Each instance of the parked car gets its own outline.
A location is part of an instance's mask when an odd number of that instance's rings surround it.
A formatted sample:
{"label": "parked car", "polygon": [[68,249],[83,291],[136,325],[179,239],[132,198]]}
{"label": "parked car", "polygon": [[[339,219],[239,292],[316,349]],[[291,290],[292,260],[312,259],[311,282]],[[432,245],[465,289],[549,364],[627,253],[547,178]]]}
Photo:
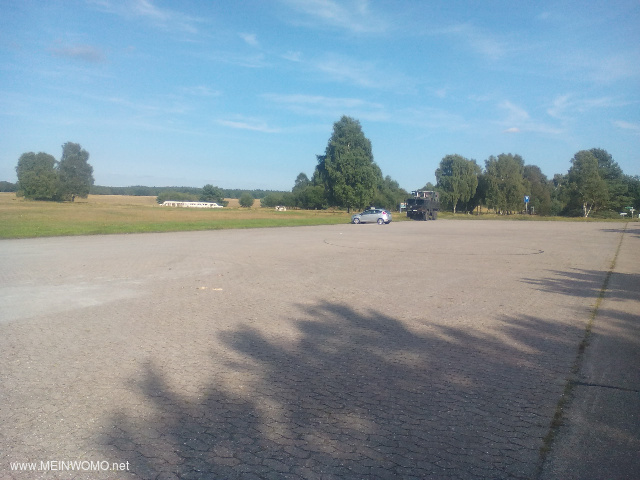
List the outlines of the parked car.
{"label": "parked car", "polygon": [[391,213],[383,209],[375,208],[369,208],[360,213],[352,215],[352,223],[356,224],[363,223],[377,223],[381,225],[390,223],[392,219]]}

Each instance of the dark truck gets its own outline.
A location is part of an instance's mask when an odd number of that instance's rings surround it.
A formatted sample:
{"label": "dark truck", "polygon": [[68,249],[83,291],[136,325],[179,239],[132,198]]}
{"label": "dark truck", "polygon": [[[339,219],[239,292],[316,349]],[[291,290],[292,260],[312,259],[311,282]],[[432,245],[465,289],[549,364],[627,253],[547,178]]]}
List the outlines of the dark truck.
{"label": "dark truck", "polygon": [[427,220],[431,219],[436,220],[440,205],[438,192],[432,191],[421,191],[412,191],[412,197],[407,199],[406,204],[407,217],[412,219],[423,220]]}

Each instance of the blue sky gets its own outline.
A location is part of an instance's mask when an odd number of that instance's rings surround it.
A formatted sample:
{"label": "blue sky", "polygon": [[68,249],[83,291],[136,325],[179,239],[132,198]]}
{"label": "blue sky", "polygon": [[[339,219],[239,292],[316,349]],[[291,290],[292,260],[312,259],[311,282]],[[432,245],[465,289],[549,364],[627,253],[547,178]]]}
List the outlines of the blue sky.
{"label": "blue sky", "polygon": [[202,186],[209,183],[225,188],[290,190],[300,171],[310,176],[332,133],[333,124],[344,114],[358,119],[372,143],[374,158],[383,172],[409,191],[435,180],[434,172],[443,156],[456,153],[477,161],[482,167],[489,156],[504,153],[520,154],[527,164],[538,165],[547,176],[568,172],[571,157],[580,149],[605,148],[628,175],[640,175],[640,1],[565,1],[241,0],[196,1],[140,0],[0,0],[0,180],[16,181],[15,167],[22,152],[45,151],[59,159],[63,142],[78,142],[89,152],[96,184],[113,186],[142,185]]}

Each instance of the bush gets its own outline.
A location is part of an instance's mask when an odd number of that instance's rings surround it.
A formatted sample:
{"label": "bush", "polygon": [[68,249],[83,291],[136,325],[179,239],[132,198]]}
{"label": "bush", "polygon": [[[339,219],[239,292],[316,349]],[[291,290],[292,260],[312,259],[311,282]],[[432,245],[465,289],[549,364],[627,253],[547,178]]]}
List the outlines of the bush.
{"label": "bush", "polygon": [[239,203],[241,207],[250,208],[254,203],[254,197],[250,194],[246,192],[241,195],[239,199]]}

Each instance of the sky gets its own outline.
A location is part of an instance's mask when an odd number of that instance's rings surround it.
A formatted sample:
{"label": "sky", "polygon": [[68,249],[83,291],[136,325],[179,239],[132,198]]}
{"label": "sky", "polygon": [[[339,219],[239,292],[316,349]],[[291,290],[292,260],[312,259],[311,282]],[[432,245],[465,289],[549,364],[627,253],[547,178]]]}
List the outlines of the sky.
{"label": "sky", "polygon": [[22,153],[43,151],[59,160],[64,142],[80,143],[89,153],[96,186],[202,186],[209,183],[223,188],[290,190],[301,171],[310,177],[332,134],[333,124],[345,114],[359,121],[381,171],[409,191],[436,181],[435,171],[444,156],[457,153],[483,166],[488,156],[509,153],[521,155],[526,164],[539,166],[547,177],[568,172],[573,155],[583,149],[604,148],[628,175],[640,175],[640,1],[384,0],[0,0],[0,180],[16,182],[15,166]]}

